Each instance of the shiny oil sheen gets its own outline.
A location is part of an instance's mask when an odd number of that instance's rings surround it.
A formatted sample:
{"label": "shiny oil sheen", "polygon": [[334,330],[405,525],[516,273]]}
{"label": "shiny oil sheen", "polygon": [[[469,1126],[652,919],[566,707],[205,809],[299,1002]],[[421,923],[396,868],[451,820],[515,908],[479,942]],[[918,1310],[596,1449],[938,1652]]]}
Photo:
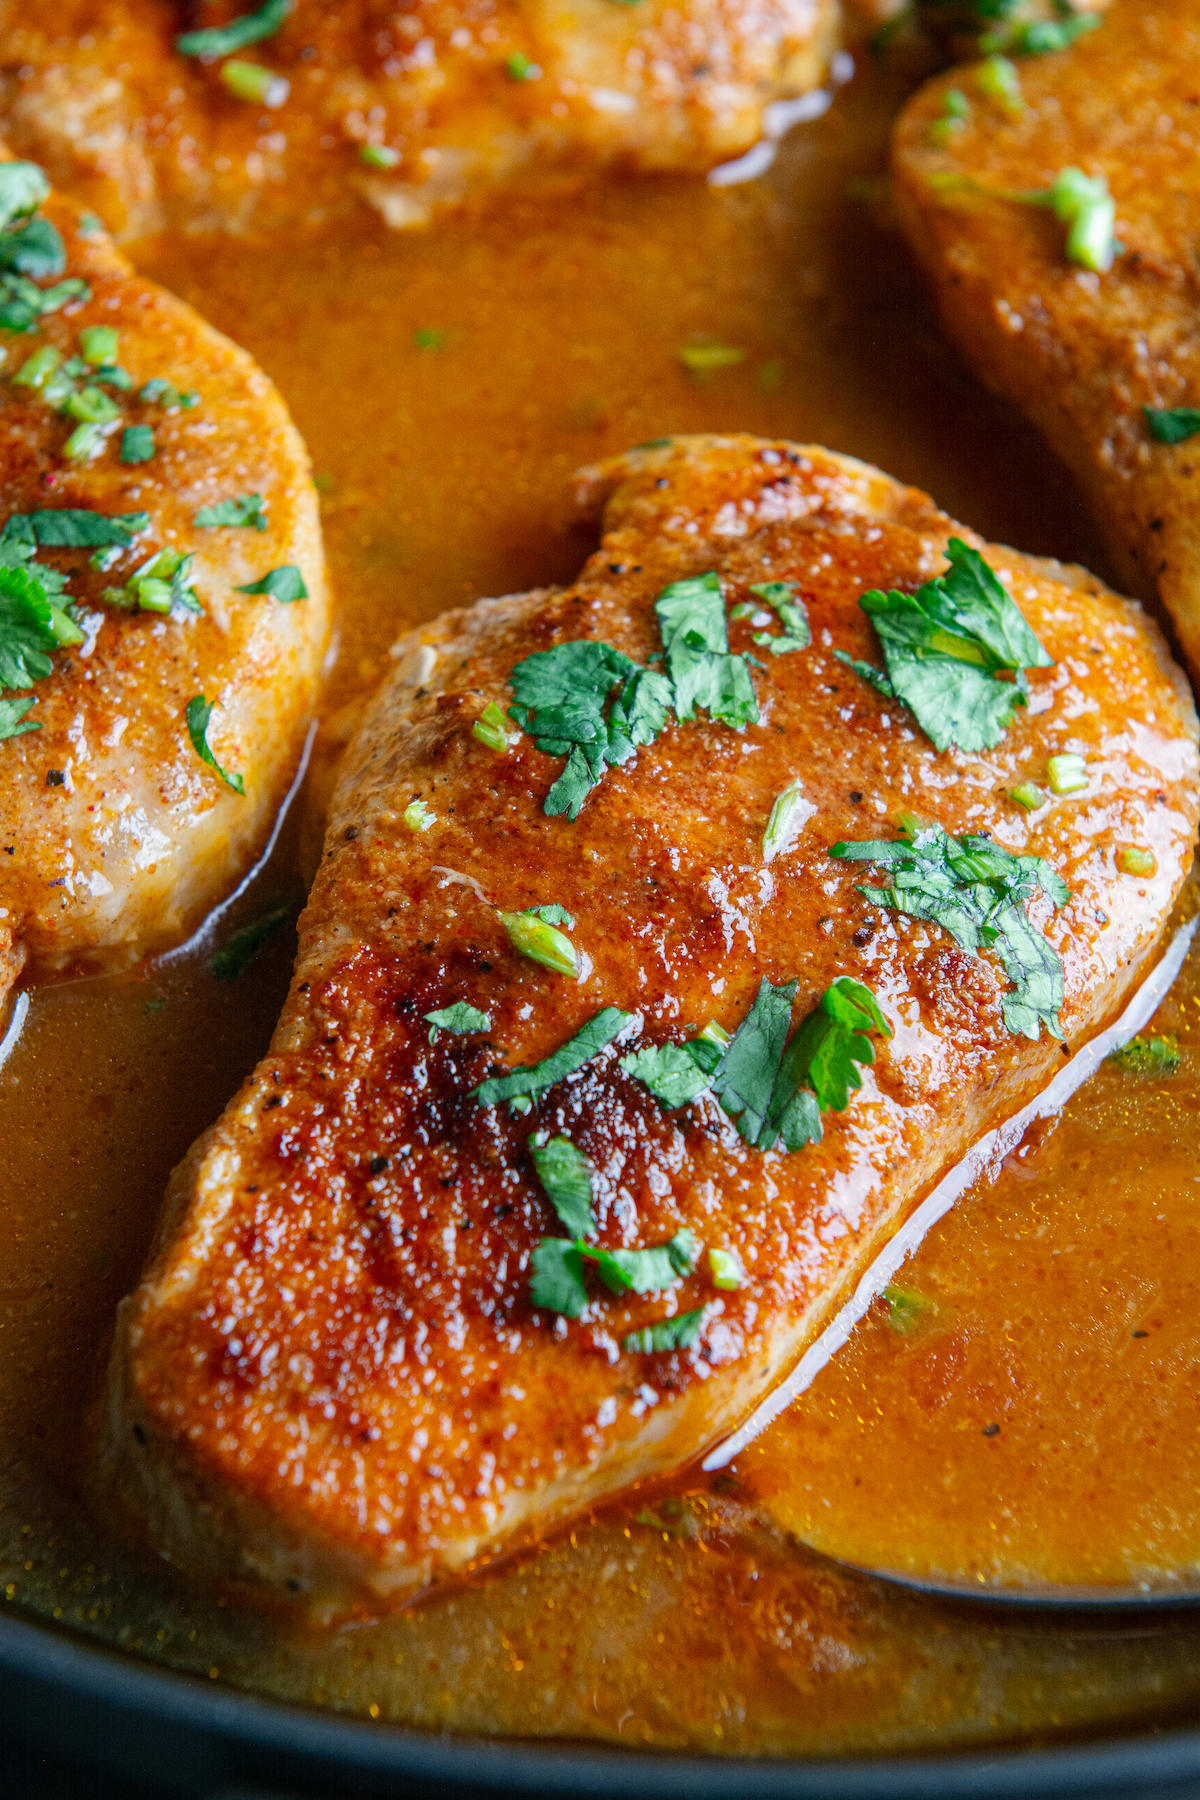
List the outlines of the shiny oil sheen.
{"label": "shiny oil sheen", "polygon": [[[1155,1024],[1184,1045],[1181,1073],[1161,1081],[1105,1073],[941,1226],[902,1277],[933,1304],[908,1333],[878,1312],[796,1408],[727,1472],[645,1491],[412,1611],[327,1636],[191,1584],[91,1511],[83,1473],[92,1404],[116,1301],[137,1279],[168,1171],[264,1050],[286,986],[295,933],[283,925],[235,983],[216,981],[208,960],[238,926],[299,897],[312,860],[319,779],[263,875],[186,953],[121,978],[44,990],[0,1083],[7,1250],[0,1286],[0,1592],[12,1608],[83,1630],[155,1661],[286,1698],[421,1726],[779,1755],[966,1746],[1123,1730],[1195,1715],[1200,1633],[1185,1617],[1120,1622],[1022,1618],[921,1599],[841,1569],[810,1548],[919,1573],[1093,1581],[1197,1559],[1195,1366],[1200,1359],[1194,1139],[1200,1042],[1196,958]],[[561,209],[512,206],[431,234],[388,237],[370,219],[295,243],[153,242],[137,259],[252,351],[280,385],[315,455],[342,629],[323,742],[326,766],[401,628],[467,598],[570,577],[589,547],[573,526],[566,479],[576,465],[668,431],[731,428],[830,442],[916,482],[988,536],[1102,566],[1067,478],[1021,427],[973,384],[938,340],[875,190],[889,110],[905,90],[904,70],[856,81],[823,120],[796,133],[768,182],[720,193],[682,182],[600,187]],[[741,362],[697,384],[677,351],[706,338],[746,352]]]}

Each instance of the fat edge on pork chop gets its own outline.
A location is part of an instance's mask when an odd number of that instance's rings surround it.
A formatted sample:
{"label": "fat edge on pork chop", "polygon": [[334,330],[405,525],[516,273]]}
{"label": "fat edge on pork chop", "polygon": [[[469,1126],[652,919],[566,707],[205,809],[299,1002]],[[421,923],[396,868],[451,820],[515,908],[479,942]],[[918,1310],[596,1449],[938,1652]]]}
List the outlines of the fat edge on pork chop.
{"label": "fat edge on pork chop", "polygon": [[[414,632],[348,753],[302,930],[294,982],[269,1054],[174,1176],[155,1258],[120,1316],[106,1399],[102,1471],[165,1554],[190,1568],[295,1596],[321,1616],[413,1593],[632,1482],[682,1465],[733,1425],[785,1371],[877,1244],[981,1130],[1017,1109],[1140,979],[1189,864],[1198,808],[1195,720],[1184,681],[1141,610],[1081,571],[982,544],[916,492],[851,459],[782,442],[720,437],[667,440],[583,473],[580,501],[603,515],[603,542],[573,586],[481,603]],[[989,719],[986,748],[935,750],[930,737],[969,690]],[[858,604],[873,593],[928,640],[914,661]]]}

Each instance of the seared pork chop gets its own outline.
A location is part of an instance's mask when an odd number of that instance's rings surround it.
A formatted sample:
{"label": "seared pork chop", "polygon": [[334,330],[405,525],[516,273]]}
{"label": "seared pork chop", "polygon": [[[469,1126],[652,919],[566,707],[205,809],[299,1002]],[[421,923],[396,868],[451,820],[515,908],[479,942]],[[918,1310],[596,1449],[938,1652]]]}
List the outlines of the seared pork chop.
{"label": "seared pork chop", "polygon": [[[181,940],[234,884],[257,854],[296,769],[328,629],[323,551],[308,456],[274,388],[249,357],[172,296],[136,276],[99,227],[67,201],[52,196],[29,222],[16,218],[0,240],[0,255],[43,269],[40,278],[0,276],[0,317],[6,323],[0,428],[0,808],[0,1000],[25,963],[35,978],[60,971],[120,967]],[[0,164],[0,211],[13,172],[31,165]]]}
{"label": "seared pork chop", "polygon": [[[977,69],[959,69],[928,84],[903,113],[894,138],[895,197],[910,244],[932,282],[945,329],[987,383],[1013,399],[1045,433],[1088,495],[1122,583],[1145,600],[1162,597],[1195,670],[1200,670],[1200,438],[1157,442],[1144,412],[1200,407],[1200,264],[1200,161],[1195,150],[1200,121],[1200,14],[1192,0],[1119,0],[1101,26],[1063,53],[1018,62],[1023,111],[981,93]],[[1116,249],[1111,267],[1097,270],[1067,259],[1065,229],[1050,208],[1019,203],[1020,194],[1044,193],[1069,168],[1106,180],[1115,202]],[[949,89],[966,96],[970,115],[951,130],[939,125]]]}
{"label": "seared pork chop", "polygon": [[[1198,804],[1195,722],[1184,682],[1142,612],[1081,571],[988,546],[985,560],[1007,582],[1009,625],[1036,633],[1045,659],[991,750],[937,753],[913,711],[838,658],[879,659],[863,591],[922,589],[952,558],[978,572],[964,534],[919,491],[822,449],[736,437],[665,440],[583,474],[581,498],[604,512],[604,540],[573,586],[480,603],[414,632],[346,757],[302,934],[294,982],[269,1055],[175,1174],[155,1260],[121,1311],[108,1391],[104,1466],[167,1556],[218,1576],[254,1578],[323,1612],[416,1589],[641,1478],[681,1465],[735,1423],[796,1358],[851,1276],[967,1143],[1041,1087],[1072,1044],[1092,1033],[1139,978],[1190,861]],[[1021,1026],[1001,958],[863,895],[881,871],[829,851],[841,841],[898,840],[897,818],[936,823],[988,855],[1036,858],[1049,887],[1029,901],[1028,928],[1062,974],[1061,1012]],[[810,1070],[800,1110],[816,1108],[817,1040],[829,1050],[841,1001],[852,1003],[862,1087],[831,1098],[819,1140],[790,1150],[780,1087],[750,1103],[755,1068]],[[608,716],[615,766],[585,766],[587,672],[603,658],[625,725]],[[622,1257],[650,1289],[615,1294]],[[649,720],[658,683],[671,690],[674,716]],[[1034,799],[1053,756],[1063,790]],[[548,670],[571,674],[555,704]],[[798,1030],[779,1066],[789,1013]]]}
{"label": "seared pork chop", "polygon": [[[427,222],[435,209],[547,169],[614,165],[646,171],[703,170],[744,150],[758,137],[766,104],[817,86],[839,41],[840,9],[835,0],[665,0],[582,0],[572,13],[541,0],[499,0],[475,7],[420,0],[400,10],[389,0],[347,0],[337,7],[297,0],[281,23],[231,53],[200,55],[205,39],[187,36],[254,13],[247,0],[187,5],[140,0],[0,0],[0,126],[19,150],[44,162],[58,181],[98,208],[119,235],[132,237],[165,227],[243,230],[329,217],[367,198],[393,227]],[[251,66],[265,87],[252,98],[254,75],[230,73],[230,64]]]}

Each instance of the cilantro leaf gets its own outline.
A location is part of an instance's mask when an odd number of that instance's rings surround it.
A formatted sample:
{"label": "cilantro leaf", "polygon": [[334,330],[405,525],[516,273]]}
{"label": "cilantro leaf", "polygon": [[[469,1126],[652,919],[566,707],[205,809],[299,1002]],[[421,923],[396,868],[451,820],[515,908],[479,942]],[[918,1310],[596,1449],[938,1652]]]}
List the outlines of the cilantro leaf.
{"label": "cilantro leaf", "polygon": [[35,704],[35,697],[0,699],[0,741],[9,738],[42,728],[40,722],[25,719],[25,715]]}
{"label": "cilantro leaf", "polygon": [[[873,621],[884,651],[887,676],[838,652],[834,653],[863,677],[907,705],[940,752],[954,745],[972,754],[1000,743],[1016,706],[1026,704],[1025,668],[1051,666],[1051,659],[989,565],[960,539],[952,538],[946,550],[950,569],[911,594],[873,590],[862,595],[859,605]],[[997,680],[996,671],[1015,671],[1016,682]]]}
{"label": "cilantro leaf", "polygon": [[544,1237],[532,1252],[531,1261],[533,1272],[530,1288],[532,1303],[570,1318],[578,1318],[587,1302],[587,1292],[584,1280],[582,1254],[577,1244],[570,1239]]}
{"label": "cilantro leaf", "polygon": [[1200,433],[1200,408],[1182,407],[1160,409],[1143,406],[1143,412],[1150,435],[1157,442],[1172,445],[1184,442]]}
{"label": "cilantro leaf", "polygon": [[127,548],[135,536],[149,528],[150,514],[143,512],[110,515],[83,509],[49,509],[10,516],[3,530],[2,539],[41,545],[45,547],[88,548],[112,545]]}
{"label": "cilantro leaf", "polygon": [[431,1042],[436,1030],[441,1029],[453,1035],[464,1035],[489,1029],[491,1024],[490,1015],[464,1001],[459,1001],[445,1008],[433,1011],[424,1015],[425,1020],[434,1028],[431,1032]]}
{"label": "cilantro leaf", "polygon": [[764,976],[753,1005],[741,1023],[712,1078],[711,1085],[727,1113],[734,1117],[740,1134],[751,1144],[756,1144],[765,1124],[784,1049],[793,1004],[798,984],[796,980],[776,987]]}
{"label": "cilantro leaf", "polygon": [[[533,736],[539,751],[568,757],[567,766],[551,788],[543,807],[550,817],[565,812],[573,822],[591,789],[597,785],[607,767],[627,762],[639,745],[653,742],[666,721],[671,695],[668,682],[658,672],[642,669],[611,646],[592,640],[579,640],[536,653],[516,664],[509,679],[515,696],[509,715]],[[606,716],[605,707],[612,695],[612,703]]]}
{"label": "cilantro leaf", "polygon": [[251,595],[266,594],[282,604],[289,604],[308,597],[308,592],[299,568],[294,565],[283,565],[270,571],[256,582],[238,587],[236,591]]}
{"label": "cilantro leaf", "polygon": [[252,527],[261,532],[267,529],[266,505],[261,494],[254,493],[234,497],[201,507],[194,516],[193,525],[202,528],[231,528]]}
{"label": "cilantro leaf", "polygon": [[54,632],[51,606],[42,584],[25,567],[0,567],[0,688],[28,687],[50,675],[52,666],[51,654],[59,642]]}
{"label": "cilantro leaf", "polygon": [[598,1274],[612,1292],[619,1294],[633,1291],[639,1294],[667,1289],[678,1279],[693,1273],[701,1248],[694,1234],[684,1227],[666,1243],[643,1250],[612,1250],[578,1247],[582,1254],[595,1261]]}
{"label": "cilantro leaf", "polygon": [[677,581],[664,588],[655,603],[674,699],[674,710],[680,720],[693,720],[697,706],[707,709],[712,717],[732,726],[758,722],[759,713],[745,658],[729,653],[723,594],[718,574],[711,572]]}
{"label": "cilantro leaf", "polygon": [[0,163],[0,229],[9,226],[15,220],[33,214],[50,196],[51,188],[48,178],[39,166],[29,161],[14,160]]}
{"label": "cilantro leaf", "polygon": [[700,1336],[705,1307],[694,1311],[678,1315],[626,1336],[623,1345],[624,1352],[631,1354],[655,1354],[690,1347]]}
{"label": "cilantro leaf", "polygon": [[1173,1037],[1150,1037],[1135,1036],[1105,1059],[1111,1065],[1126,1073],[1160,1076],[1174,1074],[1181,1068],[1182,1059],[1177,1039]]}
{"label": "cilantro leaf", "polygon": [[489,1105],[523,1096],[536,1096],[584,1065],[608,1045],[628,1026],[634,1015],[615,1008],[605,1008],[599,1012],[557,1051],[537,1065],[521,1067],[507,1075],[486,1081],[473,1091],[472,1097],[480,1104]]}
{"label": "cilantro leaf", "polygon": [[61,235],[51,221],[37,216],[18,228],[0,232],[0,270],[12,272],[37,280],[62,275],[66,266],[66,255]]}
{"label": "cilantro leaf", "polygon": [[193,747],[199,757],[214,770],[225,784],[240,795],[245,795],[244,778],[239,774],[225,770],[218,762],[207,741],[207,731],[212,712],[217,703],[207,701],[203,695],[196,695],[187,704],[185,714],[188,733]]}
{"label": "cilantro leaf", "polygon": [[772,655],[805,648],[811,643],[811,631],[806,606],[796,598],[796,584],[789,581],[773,581],[749,586],[749,591],[775,611],[784,627],[785,635],[771,638],[766,632],[756,637],[755,642],[772,650]]}
{"label": "cilantro leaf", "polygon": [[284,905],[237,931],[210,960],[210,970],[217,979],[224,982],[231,982],[237,979],[255,956],[263,943],[292,915],[293,909],[290,905]]}
{"label": "cilantro leaf", "polygon": [[531,1139],[528,1146],[539,1177],[561,1222],[575,1238],[584,1238],[596,1228],[592,1207],[591,1170],[586,1158],[567,1137],[560,1135],[540,1144]]}
{"label": "cilantro leaf", "polygon": [[530,915],[551,926],[561,926],[568,930],[574,929],[576,919],[564,908],[556,903],[523,909],[526,914]]}
{"label": "cilantro leaf", "polygon": [[141,464],[153,459],[156,447],[152,428],[144,424],[135,424],[124,429],[122,433],[120,452],[120,460],[123,465],[132,466]]}
{"label": "cilantro leaf", "polygon": [[1028,920],[1023,903],[1040,890],[1058,907],[1070,899],[1070,890],[1050,864],[1041,858],[1015,856],[984,836],[949,837],[939,825],[905,832],[898,840],[834,844],[829,854],[842,860],[863,861],[886,867],[893,875],[890,888],[862,886],[859,891],[874,903],[941,926],[965,949],[976,956],[986,947],[994,950],[1015,988],[1002,1004],[1006,1026],[1011,1033],[1037,1039],[1040,1021],[1054,1037],[1062,1037],[1057,1015],[1063,1000],[1063,967],[1060,957]]}
{"label": "cilantro leaf", "polygon": [[709,1087],[709,1074],[693,1055],[691,1046],[669,1044],[657,1047],[647,1046],[622,1059],[621,1065],[624,1070],[647,1086],[656,1099],[669,1109],[678,1108],[698,1098]]}
{"label": "cilantro leaf", "polygon": [[235,54],[238,50],[271,37],[278,31],[291,9],[291,0],[264,0],[264,4],[250,12],[236,17],[223,26],[211,27],[182,34],[175,39],[175,48],[180,55],[215,59]]}

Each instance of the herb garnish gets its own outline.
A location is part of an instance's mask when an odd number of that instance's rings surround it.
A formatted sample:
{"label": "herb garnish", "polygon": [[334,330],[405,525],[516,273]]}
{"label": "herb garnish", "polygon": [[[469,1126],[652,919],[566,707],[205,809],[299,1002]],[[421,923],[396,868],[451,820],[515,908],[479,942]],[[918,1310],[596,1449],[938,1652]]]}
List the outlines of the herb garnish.
{"label": "herb garnish", "polygon": [[631,1022],[635,1015],[610,1007],[599,1011],[563,1046],[539,1064],[520,1067],[509,1074],[486,1081],[473,1091],[472,1097],[480,1104],[489,1105],[526,1096],[535,1097],[588,1062],[616,1038]]}
{"label": "herb garnish", "polygon": [[237,588],[237,592],[253,595],[266,594],[282,604],[289,604],[308,597],[308,592],[299,568],[294,565],[283,565],[270,571],[257,581]]}
{"label": "herb garnish", "polygon": [[453,1035],[465,1035],[489,1029],[491,1022],[488,1014],[464,1001],[458,1001],[447,1007],[426,1013],[423,1018],[431,1025],[430,1042],[434,1042],[439,1029]]}
{"label": "herb garnish", "polygon": [[1003,1001],[1003,1015],[1008,1032],[1037,1040],[1042,1022],[1053,1037],[1062,1039],[1058,1015],[1063,1002],[1064,974],[1061,958],[1029,921],[1023,903],[1040,890],[1058,907],[1069,901],[1071,890],[1043,858],[1014,856],[984,836],[949,837],[939,825],[921,826],[912,820],[899,840],[835,844],[829,853],[836,858],[880,864],[892,871],[893,885],[887,888],[863,886],[858,889],[869,901],[942,926],[961,947],[978,956],[982,948],[993,948],[1015,988]]}
{"label": "herb garnish", "polygon": [[938,1310],[935,1302],[915,1290],[905,1289],[895,1285],[889,1285],[883,1289],[880,1297],[887,1307],[887,1322],[891,1329],[899,1335],[907,1335],[916,1329]]}
{"label": "herb garnish", "polygon": [[1181,1066],[1182,1059],[1177,1039],[1173,1037],[1147,1037],[1135,1036],[1106,1059],[1109,1064],[1128,1074],[1159,1076],[1175,1074]]}
{"label": "herb garnish", "polygon": [[150,515],[145,512],[110,515],[84,509],[54,509],[11,515],[0,534],[0,541],[17,541],[44,547],[85,548],[114,545],[127,549],[134,537],[150,527]]}
{"label": "herb garnish", "polygon": [[748,591],[775,611],[784,627],[784,635],[773,636],[765,632],[756,633],[754,643],[776,655],[806,648],[811,642],[811,631],[806,607],[796,596],[796,584],[789,581],[773,581],[750,586]]}
{"label": "herb garnish", "polygon": [[500,912],[499,916],[513,946],[519,953],[560,974],[575,976],[579,974],[580,958],[570,940],[545,915],[550,914],[565,921],[571,918],[561,907],[546,907],[517,912]]}
{"label": "herb garnish", "polygon": [[265,531],[268,526],[265,503],[261,494],[253,493],[234,497],[201,507],[194,516],[193,522],[195,526],[203,528],[225,527],[229,528],[252,527],[259,531]]}
{"label": "herb garnish", "polygon": [[1161,409],[1144,406],[1142,409],[1150,435],[1157,442],[1173,445],[1187,441],[1200,432],[1200,409],[1192,407],[1181,407]]}
{"label": "herb garnish", "polygon": [[8,564],[0,566],[0,688],[27,687],[48,676],[52,670],[51,653],[62,645],[82,643],[84,635],[64,611],[54,605],[37,573],[27,568]]}
{"label": "herb garnish", "polygon": [[1095,272],[1104,273],[1111,267],[1116,249],[1114,238],[1115,205],[1103,175],[1090,178],[1077,168],[1069,167],[1061,170],[1050,189],[1013,196],[1024,204],[1048,207],[1067,228],[1065,249],[1068,260]]}
{"label": "herb garnish", "polygon": [[188,582],[195,553],[183,554],[168,545],[157,552],[135,572],[122,587],[105,587],[101,598],[119,610],[138,609],[176,618],[203,613],[203,609],[195,590]]}
{"label": "herb garnish", "polygon": [[291,9],[291,0],[265,0],[263,4],[251,12],[236,17],[224,26],[202,29],[180,35],[175,39],[175,48],[180,54],[191,57],[215,59],[233,54],[238,50],[271,37],[278,31]]}
{"label": "herb garnish", "polygon": [[782,1139],[785,1150],[794,1151],[822,1137],[821,1112],[845,1109],[851,1092],[862,1085],[856,1067],[873,1064],[874,1052],[866,1032],[893,1033],[869,989],[848,977],[839,977],[786,1043],[797,980],[776,987],[765,977],[751,1009],[725,1048],[705,1035],[686,1044],[646,1049],[622,1060],[622,1068],[642,1081],[668,1108],[684,1104],[710,1088],[733,1119],[741,1136],[756,1148],[767,1151]]}
{"label": "herb garnish", "polygon": [[199,757],[214,770],[225,784],[241,796],[245,793],[244,778],[239,774],[225,770],[218,762],[207,741],[207,729],[216,701],[209,702],[203,695],[196,695],[187,704],[185,714],[188,733],[193,747]]}
{"label": "herb garnish", "polygon": [[1062,51],[1082,35],[1098,27],[1102,22],[1102,15],[1084,12],[1058,19],[1013,23],[986,33],[979,40],[979,48],[985,52],[1000,50],[1019,56],[1033,56]]}
{"label": "herb garnish", "polygon": [[677,581],[664,588],[655,603],[673,694],[673,706],[679,720],[692,720],[697,706],[707,709],[712,717],[732,726],[758,722],[759,713],[745,658],[729,653],[724,602],[719,576],[711,570],[700,576]]}
{"label": "herb garnish", "polygon": [[50,196],[51,186],[43,170],[32,162],[15,160],[0,163],[0,229],[6,229],[15,221],[32,215]]}
{"label": "herb garnish", "polygon": [[436,816],[425,801],[418,799],[411,802],[404,810],[402,817],[407,828],[415,834],[421,834],[432,826],[436,821]]}
{"label": "herb garnish", "polygon": [[43,217],[35,217],[20,225],[6,229],[0,235],[0,270],[21,275],[35,281],[61,275],[66,267],[65,248],[60,234],[51,221]]}
{"label": "herb garnish", "polygon": [[693,1233],[683,1228],[664,1244],[638,1251],[604,1249],[584,1241],[597,1229],[592,1207],[592,1173],[586,1158],[571,1141],[562,1135],[540,1141],[531,1138],[529,1148],[539,1177],[559,1219],[571,1235],[567,1239],[543,1238],[532,1254],[531,1296],[534,1304],[576,1319],[588,1301],[583,1271],[585,1260],[594,1263],[601,1279],[614,1294],[660,1291],[693,1271],[701,1249]]}
{"label": "herb garnish", "polygon": [[566,767],[548,792],[543,809],[551,817],[565,812],[572,822],[608,766],[627,762],[639,745],[652,743],[665,724],[672,697],[671,685],[662,674],[639,667],[612,646],[591,640],[576,640],[527,657],[515,666],[510,678],[515,700],[509,715],[533,736],[539,751],[568,757]]}
{"label": "herb garnish", "polygon": [[[1052,666],[1052,661],[989,564],[961,540],[951,537],[946,552],[951,568],[910,594],[871,590],[858,603],[873,621],[883,647],[887,674],[836,650],[834,655],[887,695],[906,703],[939,752],[953,746],[972,754],[999,744],[1017,706],[1025,704],[1028,691],[1026,668]],[[1012,671],[1017,679],[1010,683],[997,679],[996,671]]]}
{"label": "herb garnish", "polygon": [[153,459],[156,448],[153,430],[150,426],[143,424],[136,424],[125,428],[122,434],[120,450],[120,460],[123,465],[131,466],[141,464]]}
{"label": "herb garnish", "polygon": [[286,920],[292,915],[293,909],[290,905],[284,905],[239,930],[229,940],[210,960],[210,970],[217,979],[224,982],[232,982],[238,978],[266,940]]}
{"label": "herb garnish", "polygon": [[700,1335],[705,1309],[701,1309],[678,1315],[626,1336],[622,1348],[630,1354],[656,1354],[690,1347]]}
{"label": "herb garnish", "polygon": [[42,728],[40,722],[26,719],[25,716],[35,703],[34,697],[26,698],[0,699],[0,741]]}

